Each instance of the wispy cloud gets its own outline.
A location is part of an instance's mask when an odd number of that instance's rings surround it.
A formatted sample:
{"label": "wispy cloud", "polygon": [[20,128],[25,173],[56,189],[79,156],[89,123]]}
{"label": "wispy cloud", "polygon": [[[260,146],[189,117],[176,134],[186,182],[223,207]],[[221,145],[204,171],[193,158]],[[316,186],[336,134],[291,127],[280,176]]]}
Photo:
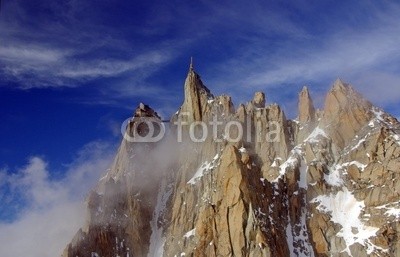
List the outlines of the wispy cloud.
{"label": "wispy cloud", "polygon": [[72,87],[80,85],[82,81],[104,77],[113,77],[126,72],[135,72],[140,70],[143,73],[145,69],[149,70],[168,61],[171,57],[167,51],[150,51],[146,53],[135,56],[129,59],[118,59],[94,57],[84,60],[78,59],[73,49],[49,49],[39,45],[33,46],[27,46],[22,45],[18,46],[0,47],[0,58],[2,59],[3,73],[11,80],[18,81],[21,88],[44,87],[52,87],[67,86]]}
{"label": "wispy cloud", "polygon": [[[16,219],[8,223],[0,222],[0,255],[5,257],[20,256],[59,256],[66,245],[83,223],[85,218],[85,209],[83,205],[83,197],[106,169],[110,165],[113,147],[108,144],[100,142],[92,142],[86,146],[79,152],[75,161],[69,165],[64,177],[60,179],[53,179],[55,171],[50,171],[46,162],[41,157],[32,157],[26,166],[10,173],[3,170],[0,174],[1,179],[0,192],[5,193],[4,188],[8,187],[7,196],[0,195],[1,198],[13,196],[8,200],[11,204],[16,201],[25,203]],[[2,210],[7,207],[2,205]]]}
{"label": "wispy cloud", "polygon": [[257,74],[253,74],[247,81],[250,85],[277,85],[298,80],[316,80],[328,76],[353,76],[358,72],[373,68],[377,69],[377,66],[387,64],[400,57],[397,46],[400,44],[400,28],[397,32],[389,33],[386,31],[373,31],[360,35],[351,34],[345,35],[338,34],[333,37],[326,40],[329,44],[321,49],[316,49],[298,58],[292,58],[282,57],[283,59],[277,59],[273,60],[276,68],[271,70],[261,71]]}
{"label": "wispy cloud", "polygon": [[[4,44],[0,49],[0,69],[6,80],[16,81],[21,88],[66,86],[77,87],[95,80],[101,95],[107,97],[98,103],[115,103],[115,99],[137,96],[155,96],[158,101],[173,101],[170,90],[181,90],[180,80],[170,80],[168,85],[162,80],[152,80],[151,76],[164,68],[170,72],[165,75],[172,78],[171,72],[183,55],[198,57],[206,66],[202,71],[211,88],[218,92],[231,93],[243,102],[243,96],[248,96],[249,89],[263,90],[289,84],[305,83],[322,92],[337,76],[352,83],[375,102],[380,103],[377,95],[369,94],[368,90],[377,86],[370,74],[375,74],[381,79],[378,83],[387,85],[394,90],[399,83],[397,77],[400,55],[398,48],[400,41],[399,16],[400,6],[395,3],[381,4],[374,2],[339,4],[335,10],[324,4],[296,3],[288,4],[256,2],[248,3],[204,0],[194,4],[161,3],[129,9],[129,11],[143,10],[136,19],[128,19],[124,22],[114,22],[120,17],[113,17],[111,23],[106,9],[95,8],[87,1],[69,1],[65,5],[47,1],[46,5],[58,15],[57,22],[50,22],[53,16],[35,20],[29,28],[26,12],[21,1],[9,5],[14,7],[0,33],[4,35]],[[112,4],[104,2],[99,6],[116,5],[116,9],[130,6],[116,2]],[[95,79],[118,78],[104,86]],[[397,101],[399,97],[389,94],[390,101]],[[90,98],[85,102],[95,102]]]}
{"label": "wispy cloud", "polygon": [[[383,105],[400,101],[400,78],[397,74],[400,70],[400,53],[398,47],[400,43],[400,19],[398,15],[400,6],[396,4],[387,5],[383,7],[376,4],[368,4],[364,7],[369,11],[368,21],[363,24],[354,25],[350,22],[354,15],[346,12],[340,13],[342,20],[326,21],[325,29],[328,33],[316,33],[310,28],[303,28],[302,24],[298,24],[299,29],[293,29],[294,24],[289,22],[281,24],[287,27],[286,31],[305,31],[305,37],[292,37],[288,40],[278,38],[272,43],[263,34],[249,38],[247,49],[227,60],[218,64],[217,73],[213,74],[210,84],[215,84],[221,92],[229,85],[229,91],[233,91],[237,99],[247,94],[249,88],[256,90],[276,91],[277,88],[286,89],[288,85],[298,85],[309,84],[320,93],[328,90],[328,86],[338,77],[350,82],[367,97],[375,103]],[[263,25],[267,27],[274,23],[268,22]],[[375,94],[379,88],[380,94]]]}
{"label": "wispy cloud", "polygon": [[48,63],[53,63],[58,61],[63,58],[65,54],[60,51],[52,50],[45,48],[37,48],[30,46],[23,47],[19,46],[0,46],[0,56],[4,61],[13,62],[20,62],[20,64],[25,64],[27,63],[31,65],[37,64]]}
{"label": "wispy cloud", "polygon": [[[51,1],[37,5],[38,10],[31,10],[32,6],[25,4],[21,1],[16,1],[12,3],[6,3],[3,7],[8,14],[0,21],[0,33],[3,42],[0,48],[0,73],[3,81],[11,81],[16,82],[16,86],[22,89],[50,87],[75,87],[83,85],[88,81],[103,78],[122,76],[127,73],[140,72],[144,78],[149,75],[171,59],[172,55],[173,45],[151,45],[135,44],[134,48],[126,37],[120,35],[111,27],[93,21],[101,18],[101,12],[97,13],[88,7],[88,2],[70,1],[66,4],[57,4]],[[39,12],[40,16],[32,20],[30,12]],[[48,8],[48,12],[43,13],[42,4]]]}
{"label": "wispy cloud", "polygon": [[99,60],[92,60],[81,63],[78,62],[75,66],[71,65],[62,65],[63,69],[57,75],[68,78],[91,78],[102,77],[115,76],[128,71],[133,71],[155,65],[161,64],[167,61],[171,57],[165,52],[154,51],[141,55],[137,56],[132,59],[127,61],[121,60],[103,59]]}

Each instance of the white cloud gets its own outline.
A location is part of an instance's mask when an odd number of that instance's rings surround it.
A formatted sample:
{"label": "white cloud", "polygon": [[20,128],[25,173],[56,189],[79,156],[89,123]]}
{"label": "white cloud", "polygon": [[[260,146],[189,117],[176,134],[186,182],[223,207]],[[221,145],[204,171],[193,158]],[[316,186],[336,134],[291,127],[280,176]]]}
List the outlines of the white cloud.
{"label": "white cloud", "polygon": [[78,202],[65,202],[61,205],[57,205],[43,211],[32,211],[26,214],[19,220],[10,224],[0,224],[0,241],[2,245],[0,252],[1,256],[7,257],[20,256],[60,256],[63,249],[82,223],[82,219],[85,213],[81,211],[82,207]]}
{"label": "white cloud", "polygon": [[[32,17],[29,12],[29,6],[23,1],[19,0],[5,3],[2,7],[7,15],[0,22],[0,33],[2,40],[2,46],[0,46],[0,72],[3,80],[17,82],[17,86],[21,89],[52,87],[75,87],[80,86],[93,79],[119,76],[125,73],[140,73],[144,79],[158,68],[170,60],[174,44],[156,45],[149,44],[141,45],[130,42],[117,29],[93,21],[100,14],[93,9],[90,1],[68,1],[68,3],[57,3],[47,0],[37,5],[38,9],[42,6],[49,9],[49,13],[39,12],[37,17]],[[53,22],[53,14],[57,14],[58,22]],[[83,11],[85,14],[85,18],[80,17]],[[4,84],[9,87],[9,82]]]}
{"label": "white cloud", "polygon": [[64,177],[60,179],[52,179],[51,174],[55,173],[48,170],[47,164],[42,158],[32,157],[26,167],[11,173],[1,172],[0,176],[3,182],[0,189],[3,190],[5,185],[9,186],[15,201],[26,201],[27,205],[22,209],[16,220],[9,223],[0,222],[0,256],[6,257],[23,256],[35,256],[48,257],[60,256],[63,250],[83,223],[85,218],[85,209],[83,203],[83,197],[90,189],[105,170],[110,166],[113,149],[109,144],[98,142],[93,142],[88,144],[79,152],[75,161],[69,165]]}
{"label": "white cloud", "polygon": [[[126,37],[120,32],[128,27],[114,28],[110,25],[93,23],[91,19],[96,16],[96,10],[90,10],[90,1],[70,1],[65,5],[48,1],[49,8],[55,8],[68,23],[46,24],[44,30],[28,29],[21,25],[29,22],[28,18],[18,13],[19,8],[14,8],[14,17],[25,17],[11,29],[0,25],[0,33],[4,34],[5,45],[0,48],[3,72],[8,80],[16,80],[23,88],[44,87],[79,86],[92,79],[107,77],[118,77],[111,85],[99,87],[107,100],[90,99],[87,103],[115,104],[114,100],[130,96],[146,96],[154,95],[165,102],[174,100],[175,95],[168,92],[167,88],[175,88],[176,80],[167,84],[151,81],[151,75],[173,59],[179,60],[181,54],[187,54],[189,50],[207,60],[208,52],[215,53],[215,49],[224,49],[213,63],[207,64],[205,76],[211,88],[219,93],[228,93],[243,101],[243,96],[248,96],[249,87],[258,90],[289,84],[305,83],[323,92],[337,76],[353,84],[375,103],[381,103],[376,94],[368,93],[377,85],[372,83],[371,73],[382,79],[379,84],[389,84],[394,91],[399,81],[397,74],[400,67],[390,71],[379,71],[391,65],[398,66],[400,55],[397,48],[400,43],[399,5],[394,3],[383,6],[372,2],[362,5],[368,12],[367,18],[361,10],[343,10],[337,14],[317,12],[318,5],[312,6],[306,3],[293,3],[291,12],[278,4],[250,3],[232,3],[226,9],[226,2],[202,1],[199,7],[206,15],[194,11],[192,5],[154,4],[152,20],[133,28],[134,33]],[[312,14],[317,17],[301,20],[292,13],[305,15]],[[86,19],[80,21],[78,13],[90,11]],[[390,102],[399,101],[397,94],[388,94]],[[163,39],[148,40],[157,35]],[[308,21],[322,24],[309,25]],[[23,6],[22,1],[17,1],[17,5]],[[74,26],[78,27],[78,31],[72,30]],[[24,42],[20,38],[31,39]]]}
{"label": "white cloud", "polygon": [[157,66],[167,62],[171,57],[167,50],[150,50],[141,54],[128,58],[120,59],[102,58],[94,56],[83,60],[75,57],[81,50],[75,49],[46,46],[40,43],[32,44],[20,44],[16,43],[12,46],[0,46],[0,56],[3,65],[2,72],[9,80],[20,82],[20,88],[46,87],[77,86],[83,81],[104,77],[112,77],[117,76],[125,72],[139,72],[147,74],[152,72]]}
{"label": "white cloud", "polygon": [[165,52],[153,51],[155,52],[150,52],[137,56],[132,59],[127,61],[121,60],[112,60],[108,59],[96,60],[78,63],[75,65],[67,62],[62,68],[56,75],[63,77],[70,78],[89,78],[104,77],[115,76],[124,72],[133,71],[155,65],[161,64],[167,61],[171,57]]}
{"label": "white cloud", "polygon": [[28,45],[24,46],[0,46],[0,56],[3,60],[12,61],[17,61],[23,63],[30,63],[34,64],[43,63],[50,63],[58,61],[62,58],[64,54],[59,51],[45,48],[40,48],[33,46]]}

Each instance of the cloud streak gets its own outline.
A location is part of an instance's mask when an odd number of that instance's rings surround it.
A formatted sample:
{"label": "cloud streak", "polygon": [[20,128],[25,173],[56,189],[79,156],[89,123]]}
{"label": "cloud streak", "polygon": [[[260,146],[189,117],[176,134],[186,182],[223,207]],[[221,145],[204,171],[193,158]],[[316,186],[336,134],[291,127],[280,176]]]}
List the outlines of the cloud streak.
{"label": "cloud streak", "polygon": [[[3,42],[0,48],[0,72],[3,81],[12,81],[18,88],[23,89],[53,87],[76,87],[84,85],[88,82],[101,78],[124,77],[128,73],[140,73],[144,79],[161,66],[170,61],[173,48],[169,45],[148,46],[136,43],[134,48],[124,35],[119,35],[112,26],[94,22],[102,17],[102,13],[88,9],[88,2],[69,1],[65,4],[57,4],[51,1],[47,1],[34,7],[20,1],[16,1],[12,3],[6,3],[3,9],[8,13],[0,23],[0,33]],[[29,19],[35,12],[39,12],[35,19]],[[47,7],[49,12],[43,12],[43,6]],[[82,16],[85,9],[85,16]]]}
{"label": "cloud streak", "polygon": [[37,87],[52,87],[67,86],[72,87],[81,85],[82,81],[104,77],[114,77],[127,72],[143,72],[143,70],[151,70],[157,66],[167,62],[171,58],[167,52],[159,51],[151,51],[131,58],[126,60],[94,57],[88,60],[83,61],[75,57],[73,50],[49,49],[39,45],[29,47],[21,45],[21,46],[0,47],[0,58],[2,59],[3,73],[8,79],[19,82],[21,88],[26,89]]}

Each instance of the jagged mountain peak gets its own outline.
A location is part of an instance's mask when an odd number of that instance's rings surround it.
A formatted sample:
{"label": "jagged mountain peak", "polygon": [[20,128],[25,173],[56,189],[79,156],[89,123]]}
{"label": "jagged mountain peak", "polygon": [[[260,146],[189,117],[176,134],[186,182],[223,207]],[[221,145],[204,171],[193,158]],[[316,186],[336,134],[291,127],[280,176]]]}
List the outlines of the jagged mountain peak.
{"label": "jagged mountain peak", "polygon": [[335,109],[339,110],[353,107],[357,105],[362,105],[370,108],[372,105],[350,84],[345,82],[339,78],[333,83],[331,88],[326,97],[325,104],[325,108],[330,105],[334,105]]}
{"label": "jagged mountain peak", "polygon": [[361,95],[357,93],[351,84],[347,83],[341,79],[339,78],[337,78],[332,85],[330,91],[329,89],[328,95],[331,94],[350,94],[348,97],[352,96],[354,94],[358,94],[358,96],[362,96]]}
{"label": "jagged mountain peak", "polygon": [[[399,238],[400,196],[400,124],[381,110],[374,107],[349,85],[340,80],[336,81],[326,97],[325,109],[317,115],[307,86],[299,94],[299,122],[287,120],[281,108],[275,104],[265,107],[265,93],[258,92],[247,107],[241,103],[235,114],[231,98],[226,95],[214,97],[204,85],[191,63],[185,83],[185,101],[175,117],[187,111],[190,121],[210,121],[210,116],[216,113],[221,122],[216,132],[223,131],[222,137],[201,142],[170,143],[170,137],[149,147],[123,141],[113,165],[100,182],[102,189],[92,193],[88,204],[90,218],[85,229],[79,232],[64,253],[65,257],[96,257],[229,256],[263,257],[313,256],[397,256],[400,250]],[[143,103],[135,111],[136,118],[151,115],[154,111]],[[237,141],[229,140],[239,133],[234,128],[243,124],[242,137]],[[233,130],[232,134],[222,127],[228,123]],[[172,127],[168,136],[175,136]],[[209,129],[209,135],[216,131]]]}
{"label": "jagged mountain peak", "polygon": [[[203,83],[199,74],[197,74],[195,70],[193,65],[193,61],[191,60],[188,73],[185,82],[185,93],[186,93],[186,88],[190,88],[189,92],[190,91],[195,90],[202,94],[204,94],[208,96],[208,97],[212,97],[213,96],[210,91]],[[186,98],[186,94],[185,94],[185,98]]]}
{"label": "jagged mountain peak", "polygon": [[312,122],[315,120],[315,110],[313,102],[308,89],[305,85],[299,94],[298,106],[299,116],[299,122],[303,124],[303,123]]}
{"label": "jagged mountain peak", "polygon": [[181,111],[189,113],[189,120],[197,121],[201,121],[203,117],[203,113],[208,101],[214,99],[214,97],[211,93],[209,89],[204,85],[199,75],[195,71],[193,66],[193,62],[191,61],[188,73],[185,81],[184,88],[184,102],[181,108]]}
{"label": "jagged mountain peak", "polygon": [[368,101],[349,84],[343,82],[342,80],[338,79],[335,82],[325,98],[325,103],[322,120],[320,121],[322,127],[326,127],[328,132],[331,136],[339,148],[344,147],[357,133],[365,125],[372,119],[373,115],[371,111],[373,105]]}
{"label": "jagged mountain peak", "polygon": [[308,86],[304,85],[302,88],[302,89],[299,94],[309,94],[309,91]]}
{"label": "jagged mountain peak", "polygon": [[344,90],[348,89],[350,85],[345,82],[340,78],[337,78],[334,82],[332,88],[332,90],[336,90],[334,91],[340,90]]}
{"label": "jagged mountain peak", "polygon": [[266,98],[264,93],[262,92],[256,92],[254,95],[252,102],[255,107],[260,108],[264,108],[266,103]]}
{"label": "jagged mountain peak", "polygon": [[152,117],[160,119],[160,117],[150,106],[143,103],[140,103],[137,108],[136,108],[134,113],[134,117]]}
{"label": "jagged mountain peak", "polygon": [[326,96],[325,100],[324,109],[325,116],[329,117],[329,119],[335,118],[334,116],[339,114],[343,112],[351,112],[364,110],[367,111],[372,108],[372,104],[368,101],[349,84],[345,83],[341,80],[337,79],[334,83],[331,89]]}

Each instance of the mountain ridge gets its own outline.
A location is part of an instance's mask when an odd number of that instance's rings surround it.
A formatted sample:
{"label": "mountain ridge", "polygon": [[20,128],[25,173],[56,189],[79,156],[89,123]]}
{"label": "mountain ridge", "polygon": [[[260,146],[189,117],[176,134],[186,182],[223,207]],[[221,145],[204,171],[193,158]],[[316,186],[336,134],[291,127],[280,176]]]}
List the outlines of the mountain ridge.
{"label": "mountain ridge", "polygon": [[[257,256],[397,256],[400,252],[399,234],[400,164],[400,124],[396,119],[364,99],[349,85],[340,80],[335,81],[325,100],[323,111],[316,111],[306,86],[299,94],[299,114],[296,120],[287,119],[283,110],[276,104],[266,105],[265,93],[257,92],[248,104],[241,104],[235,112],[230,96],[213,96],[191,65],[184,86],[185,98],[177,113],[171,119],[168,132],[158,143],[140,143],[123,140],[111,168],[88,197],[88,219],[84,228],[80,230],[64,252],[63,257],[88,256]],[[141,123],[133,118],[125,130],[131,137]],[[155,112],[141,103],[135,113],[140,114],[146,109],[153,117]],[[212,122],[218,119],[218,127]]]}

